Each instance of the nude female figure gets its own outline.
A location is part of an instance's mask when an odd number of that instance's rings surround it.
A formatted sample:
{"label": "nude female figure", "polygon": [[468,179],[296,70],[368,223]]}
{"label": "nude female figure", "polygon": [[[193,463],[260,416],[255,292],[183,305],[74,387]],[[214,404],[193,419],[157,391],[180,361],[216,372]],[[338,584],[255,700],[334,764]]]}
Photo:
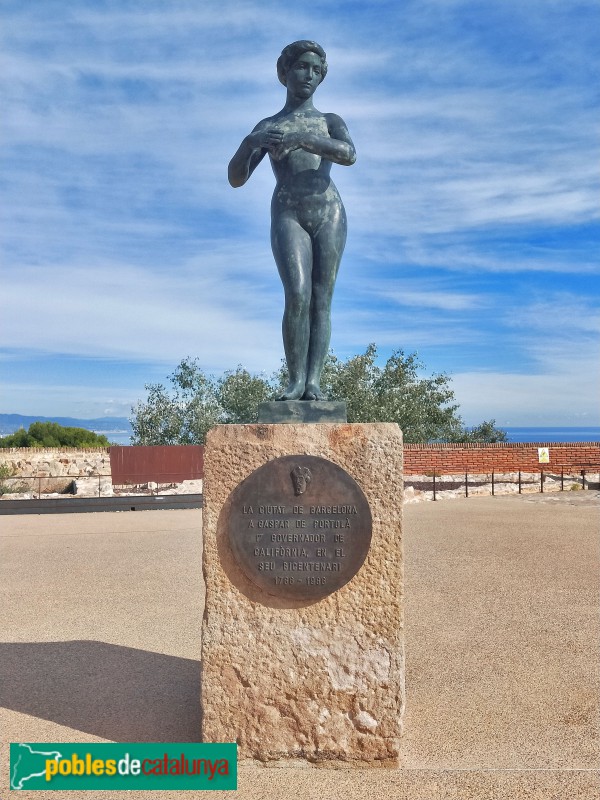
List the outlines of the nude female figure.
{"label": "nude female figure", "polygon": [[261,121],[243,141],[229,164],[229,182],[234,187],[243,186],[267,152],[277,181],[271,204],[271,246],[285,292],[285,306],[282,326],[284,347],[290,382],[280,400],[324,400],[320,385],[321,374],[329,346],[331,331],[330,311],[334,286],[346,240],[347,226],[345,211],[336,187],[330,177],[331,164],[352,165],[356,159],[355,149],[344,122],[338,115],[318,111],[313,104],[313,94],[327,73],[326,54],[319,44],[311,41],[297,41],[285,47],[277,63],[278,78],[287,88],[286,105],[277,114]]}

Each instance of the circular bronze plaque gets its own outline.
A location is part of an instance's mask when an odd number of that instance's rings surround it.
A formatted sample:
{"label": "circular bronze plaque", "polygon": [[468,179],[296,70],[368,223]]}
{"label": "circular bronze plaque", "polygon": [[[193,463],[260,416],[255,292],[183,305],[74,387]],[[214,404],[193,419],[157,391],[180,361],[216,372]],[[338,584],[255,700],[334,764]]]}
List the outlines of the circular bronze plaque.
{"label": "circular bronze plaque", "polygon": [[316,456],[296,455],[274,459],[251,473],[232,493],[229,506],[228,529],[231,549],[241,569],[254,584],[270,595],[301,600],[316,600],[328,595],[345,585],[358,572],[366,557],[371,542],[372,520],[368,503],[362,490],[350,475],[334,463]]}

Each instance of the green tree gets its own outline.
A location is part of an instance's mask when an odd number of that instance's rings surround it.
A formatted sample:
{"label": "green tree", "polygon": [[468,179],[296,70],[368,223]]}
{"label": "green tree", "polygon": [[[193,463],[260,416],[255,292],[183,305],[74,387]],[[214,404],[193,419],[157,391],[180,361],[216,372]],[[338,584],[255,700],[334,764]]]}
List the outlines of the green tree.
{"label": "green tree", "polygon": [[232,423],[245,424],[257,421],[259,403],[274,397],[274,388],[268,380],[251,374],[239,365],[235,371],[229,371],[219,380],[205,374],[196,359],[186,358],[178,366],[173,374],[169,376],[170,389],[161,384],[145,385],[148,396],[145,402],[139,402],[132,408],[133,416],[131,420],[133,431],[132,443],[138,445],[200,444],[204,442],[207,431],[216,424]]}
{"label": "green tree", "polygon": [[73,427],[66,427],[54,422],[34,422],[29,427],[28,431],[21,429],[14,433],[0,439],[0,448],[40,447],[70,447],[74,448],[107,447],[110,443],[106,437],[83,428]]}
{"label": "green tree", "polygon": [[334,400],[347,400],[348,422],[395,422],[402,428],[405,442],[424,442],[434,439],[449,439],[460,435],[462,424],[448,375],[437,374],[422,378],[419,373],[423,366],[416,354],[405,355],[401,350],[394,351],[382,368],[377,363],[377,349],[375,344],[370,344],[364,354],[357,355],[344,362],[330,354],[323,371],[322,386],[327,396]]}
{"label": "green tree", "polygon": [[[422,375],[423,365],[415,354],[406,355],[400,350],[394,352],[383,367],[377,364],[377,347],[372,343],[365,352],[343,361],[330,353],[324,366],[321,384],[326,396],[333,400],[346,400],[349,422],[396,422],[403,429],[405,442],[450,441],[505,441],[506,433],[494,427],[494,421],[485,422],[470,430],[463,426],[449,378],[446,374]],[[218,379],[204,374],[197,359],[185,358],[169,378],[170,386],[152,384],[145,386],[149,396],[132,407],[133,443],[142,445],[163,444],[202,444],[208,431],[214,424],[233,423],[244,424],[256,422],[259,403],[277,398],[287,384],[287,370],[284,366],[270,378],[252,375],[241,366]]]}
{"label": "green tree", "polygon": [[256,423],[259,404],[276,398],[276,389],[272,380],[253,375],[239,365],[236,370],[226,372],[224,376],[217,384],[217,398],[223,411],[223,421],[242,424]]}
{"label": "green tree", "polygon": [[464,429],[458,441],[464,442],[481,443],[489,443],[506,442],[508,439],[507,433],[503,430],[496,427],[494,418],[493,420],[485,421],[474,427]]}

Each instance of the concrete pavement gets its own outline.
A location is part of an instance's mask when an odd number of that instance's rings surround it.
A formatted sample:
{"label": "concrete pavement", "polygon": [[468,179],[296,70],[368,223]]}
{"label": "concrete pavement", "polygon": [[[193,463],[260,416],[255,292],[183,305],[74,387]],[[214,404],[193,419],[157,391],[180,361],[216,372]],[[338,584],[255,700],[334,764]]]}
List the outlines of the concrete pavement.
{"label": "concrete pavement", "polygon": [[[599,495],[593,491],[555,495],[484,497],[409,506],[405,509],[407,704],[402,766],[397,770],[381,770],[240,767],[238,793],[206,792],[202,796],[252,798],[432,798],[600,798],[599,696],[600,672]],[[8,741],[196,741],[199,732],[198,685],[203,591],[201,567],[201,511],[189,510],[0,518],[1,583],[0,676],[2,750],[0,798],[18,796],[8,790]],[[18,792],[20,798],[56,798],[56,792]],[[152,798],[173,797],[182,793],[152,792]],[[70,792],[69,797],[90,798],[90,792]]]}

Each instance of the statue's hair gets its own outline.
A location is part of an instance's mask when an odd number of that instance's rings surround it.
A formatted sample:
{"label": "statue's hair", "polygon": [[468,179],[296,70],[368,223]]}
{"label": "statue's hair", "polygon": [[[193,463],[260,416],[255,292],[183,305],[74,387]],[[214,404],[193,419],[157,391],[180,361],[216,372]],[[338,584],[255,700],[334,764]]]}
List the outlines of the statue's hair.
{"label": "statue's hair", "polygon": [[327,69],[326,54],[322,47],[316,42],[307,40],[299,40],[288,45],[284,48],[277,62],[277,73],[280,81],[285,87],[287,73],[290,68],[304,52],[312,52],[320,56],[322,69],[321,82],[323,81],[327,73]]}

